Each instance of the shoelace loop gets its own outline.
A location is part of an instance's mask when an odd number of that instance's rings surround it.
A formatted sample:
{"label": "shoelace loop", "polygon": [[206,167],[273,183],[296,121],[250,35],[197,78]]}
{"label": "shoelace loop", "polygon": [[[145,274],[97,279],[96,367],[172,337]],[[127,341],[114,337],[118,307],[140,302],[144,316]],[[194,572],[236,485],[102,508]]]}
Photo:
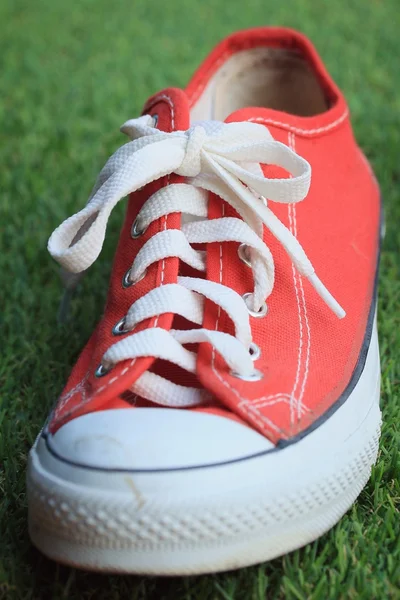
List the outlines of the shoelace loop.
{"label": "shoelace loop", "polygon": [[201,154],[204,145],[207,140],[207,134],[203,126],[197,125],[198,126],[191,127],[185,134],[187,141],[184,158],[180,166],[176,171],[177,174],[186,177],[194,177],[200,174],[201,170]]}
{"label": "shoelace loop", "polygon": [[[179,278],[177,283],[152,290],[132,305],[124,321],[123,339],[113,344],[105,354],[101,377],[117,362],[144,356],[151,356],[172,362],[192,373],[196,372],[196,355],[185,348],[186,344],[208,342],[222,356],[234,375],[250,381],[257,379],[251,354],[252,340],[249,315],[259,313],[274,285],[274,263],[271,253],[263,241],[263,226],[267,227],[282,244],[299,272],[308,278],[327,305],[341,318],[346,314],[319,279],[299,242],[269,208],[269,202],[297,203],[306,197],[310,184],[311,168],[308,162],[283,144],[274,140],[266,127],[255,123],[223,123],[216,121],[205,121],[194,125],[187,131],[162,132],[154,127],[150,115],[125,122],[121,129],[132,140],[115,152],[102,170],[85,208],[65,221],[53,232],[48,245],[50,253],[66,269],[75,273],[83,272],[94,262],[101,251],[109,215],[116,204],[126,195],[163,176],[173,172],[186,177],[187,183],[173,184],[161,189],[148,199],[141,210],[146,227],[161,216],[176,212],[185,213],[198,219],[182,225],[181,230],[164,230],[147,240],[136,257],[131,269],[135,280],[142,276],[150,264],[174,255],[198,270],[205,270],[204,254],[193,249],[192,244],[235,241],[248,249],[246,263],[253,270],[255,292],[242,299],[236,292],[220,284],[197,278]],[[136,333],[129,333],[129,329],[144,319],[168,312],[179,314],[201,327],[203,319],[203,298],[209,298],[228,314],[235,325],[235,337],[224,332],[201,329],[168,332],[156,327]],[[180,386],[153,373],[145,372],[131,388],[151,401],[170,406],[189,406],[202,403],[208,394],[202,390]],[[228,217],[207,221],[207,195],[211,190],[238,211],[241,219]],[[274,164],[290,172],[291,178],[270,179],[263,174],[260,164]]]}

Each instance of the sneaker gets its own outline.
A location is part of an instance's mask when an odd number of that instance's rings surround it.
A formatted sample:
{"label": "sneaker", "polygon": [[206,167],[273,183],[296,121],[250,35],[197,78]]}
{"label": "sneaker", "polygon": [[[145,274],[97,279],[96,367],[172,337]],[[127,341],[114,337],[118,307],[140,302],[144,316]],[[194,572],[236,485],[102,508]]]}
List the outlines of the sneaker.
{"label": "sneaker", "polygon": [[127,121],[120,129],[131,139],[106,162],[85,208],[56,228],[49,241],[49,252],[66,270],[75,274],[85,272],[100,254],[110,212],[128,194],[127,211],[113,265],[106,308],[30,454],[28,477],[29,523],[32,542],[48,556],[63,563],[94,570],[168,575],[214,572],[266,561],[309,543],[332,527],[351,506],[368,480],[377,453],[380,428],[380,372],[376,317],[376,288],[380,233],[380,194],[370,166],[354,140],[347,105],[310,42],[300,34],[286,29],[262,28],[234,33],[214,49],[185,89],[164,89],[149,99],[140,117]]}

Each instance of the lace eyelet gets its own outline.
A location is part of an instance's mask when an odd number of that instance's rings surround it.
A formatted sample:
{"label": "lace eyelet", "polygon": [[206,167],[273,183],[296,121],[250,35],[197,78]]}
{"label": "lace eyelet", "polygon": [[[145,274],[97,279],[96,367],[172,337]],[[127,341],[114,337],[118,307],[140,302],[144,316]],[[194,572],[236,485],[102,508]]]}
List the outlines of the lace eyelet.
{"label": "lace eyelet", "polygon": [[131,267],[125,274],[122,280],[122,284],[123,288],[128,288],[142,280],[146,275],[146,271],[143,272],[141,276],[137,279],[133,281],[130,277],[131,271]]}
{"label": "lace eyelet", "polygon": [[125,323],[126,317],[124,317],[118,321],[114,326],[112,330],[112,334],[116,336],[117,335],[122,335],[130,332],[130,329],[126,329],[125,327]]}
{"label": "lace eyelet", "polygon": [[127,288],[133,285],[134,283],[134,281],[130,279],[131,267],[125,274],[122,280],[122,286],[125,288]]}
{"label": "lace eyelet", "polygon": [[234,377],[241,380],[250,382],[259,381],[264,377],[263,373],[257,369],[254,369],[252,373],[246,376],[247,375],[242,375],[237,372],[232,370],[230,374]]}
{"label": "lace eyelet", "polygon": [[261,355],[261,350],[258,345],[253,342],[252,342],[249,347],[249,352],[251,357],[253,361],[255,361],[259,359]]}
{"label": "lace eyelet", "polygon": [[140,220],[138,216],[137,216],[132,225],[131,230],[131,235],[132,239],[136,239],[142,236],[145,232],[147,228],[140,228]]}
{"label": "lace eyelet", "polygon": [[241,261],[249,267],[251,267],[251,263],[246,254],[246,251],[248,247],[246,244],[240,244],[238,248],[238,255]]}
{"label": "lace eyelet", "polygon": [[104,376],[108,374],[111,370],[112,368],[111,366],[107,368],[101,362],[95,371],[95,377],[99,378]]}
{"label": "lace eyelet", "polygon": [[268,311],[268,307],[266,303],[264,302],[259,311],[256,312],[249,308],[248,303],[247,305],[246,299],[252,296],[252,293],[245,293],[242,297],[245,302],[248,311],[251,316],[258,318],[264,317],[267,313]]}

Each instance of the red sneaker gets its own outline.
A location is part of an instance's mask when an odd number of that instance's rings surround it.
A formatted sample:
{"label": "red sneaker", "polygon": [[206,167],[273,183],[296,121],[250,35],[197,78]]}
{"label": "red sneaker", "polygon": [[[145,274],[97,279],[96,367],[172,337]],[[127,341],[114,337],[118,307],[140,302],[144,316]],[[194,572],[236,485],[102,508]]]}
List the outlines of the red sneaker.
{"label": "red sneaker", "polygon": [[261,28],[233,34],[217,47],[199,69],[186,90],[166,89],[147,101],[142,117],[126,122],[121,129],[131,140],[117,151],[104,166],[87,206],[56,229],[49,241],[49,251],[69,272],[84,272],[101,252],[109,213],[124,196],[131,195],[116,255],[105,313],[79,359],[48,422],[31,451],[28,478],[30,534],[35,545],[53,559],[88,569],[138,573],[179,574],[219,571],[268,560],[310,542],[332,527],[355,500],[369,477],[378,450],[380,370],[376,318],[376,284],[380,231],[380,191],[367,161],[354,141],[345,99],[330,78],[311,44],[301,35],[290,30]]}

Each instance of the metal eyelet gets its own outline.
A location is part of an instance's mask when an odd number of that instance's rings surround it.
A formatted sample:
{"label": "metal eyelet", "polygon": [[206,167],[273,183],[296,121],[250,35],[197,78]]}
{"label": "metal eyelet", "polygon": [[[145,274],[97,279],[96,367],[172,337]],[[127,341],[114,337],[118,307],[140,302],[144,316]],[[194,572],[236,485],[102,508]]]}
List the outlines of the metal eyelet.
{"label": "metal eyelet", "polygon": [[249,352],[251,357],[253,361],[255,361],[259,359],[261,355],[261,350],[258,345],[253,342],[252,342],[249,347]]}
{"label": "metal eyelet", "polygon": [[111,370],[112,367],[105,367],[101,362],[95,371],[95,377],[99,378],[104,376],[108,374]]}
{"label": "metal eyelet", "polygon": [[159,118],[157,113],[154,114],[150,116],[152,117],[154,121],[153,126],[153,128],[156,128],[158,123],[158,120]]}
{"label": "metal eyelet", "polygon": [[263,317],[267,314],[268,310],[268,305],[264,302],[259,311],[256,312],[249,308],[248,303],[247,305],[246,299],[252,296],[252,293],[245,293],[242,297],[245,302],[248,311],[251,316],[258,318]]}
{"label": "metal eyelet", "polygon": [[239,245],[238,250],[238,255],[241,261],[247,265],[249,267],[251,267],[251,263],[248,257],[246,252],[248,247],[246,244],[243,243]]}
{"label": "metal eyelet", "polygon": [[112,334],[115,335],[122,335],[131,331],[130,330],[125,328],[125,323],[126,317],[124,317],[121,319],[115,324],[112,330]]}
{"label": "metal eyelet", "polygon": [[145,232],[147,228],[140,228],[140,221],[138,216],[137,216],[132,225],[131,230],[131,236],[134,240],[142,236]]}
{"label": "metal eyelet", "polygon": [[242,375],[235,371],[231,371],[231,375],[236,378],[241,380],[250,382],[259,381],[264,378],[263,377],[263,373],[257,369],[254,369],[252,373],[246,376],[247,375]]}
{"label": "metal eyelet", "polygon": [[125,288],[127,288],[133,285],[134,283],[134,281],[130,279],[131,267],[125,274],[122,280],[122,286]]}
{"label": "metal eyelet", "polygon": [[138,279],[134,280],[133,281],[130,277],[131,273],[131,267],[125,274],[122,280],[122,285],[125,289],[137,283],[143,279],[146,275],[147,271],[145,270]]}

